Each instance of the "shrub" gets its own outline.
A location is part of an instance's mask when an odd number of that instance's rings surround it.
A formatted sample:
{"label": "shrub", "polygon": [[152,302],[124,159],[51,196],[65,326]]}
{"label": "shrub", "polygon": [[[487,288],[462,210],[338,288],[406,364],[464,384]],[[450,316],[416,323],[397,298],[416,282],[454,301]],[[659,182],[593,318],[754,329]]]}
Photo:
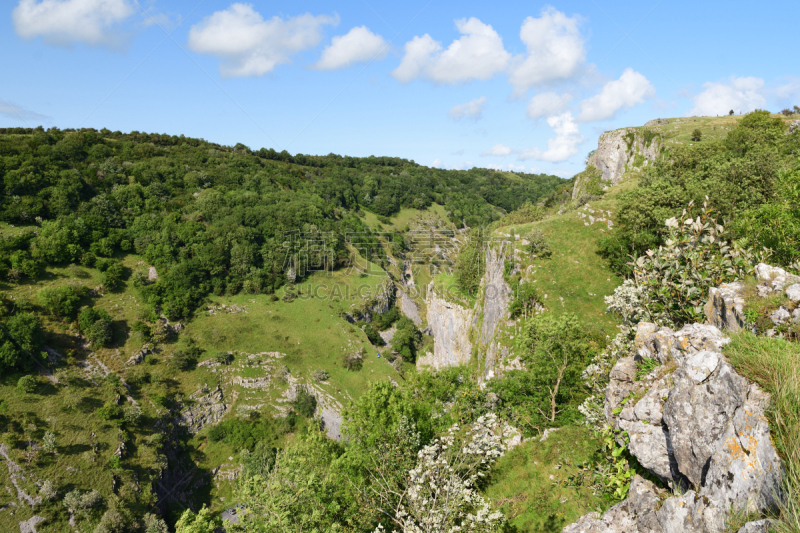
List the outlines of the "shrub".
{"label": "shrub", "polygon": [[81,296],[80,292],[71,286],[63,286],[59,287],[45,287],[38,292],[38,298],[41,304],[49,314],[63,318],[73,318],[78,309]]}
{"label": "shrub", "polygon": [[296,390],[296,396],[292,403],[293,407],[297,413],[307,418],[313,417],[317,404],[317,398],[304,386],[298,386]]}
{"label": "shrub", "polygon": [[92,344],[94,346],[108,346],[111,342],[113,338],[113,331],[111,321],[101,318],[95,322],[85,333],[86,336]]}
{"label": "shrub", "polygon": [[790,116],[795,113],[794,112],[792,109],[786,108],[781,111],[781,113],[785,116]]}
{"label": "shrub", "polygon": [[174,351],[169,361],[172,367],[178,370],[184,371],[193,367],[197,361],[188,351],[180,350],[181,349]]}
{"label": "shrub", "polygon": [[17,383],[17,390],[24,394],[30,394],[34,392],[37,388],[38,382],[37,378],[31,375],[25,375],[20,378]]}
{"label": "shrub", "polygon": [[104,310],[91,307],[87,307],[81,310],[78,320],[81,331],[90,341],[94,346],[104,346],[109,344],[113,337],[112,320],[109,314]]}
{"label": "shrub", "polygon": [[39,490],[39,494],[47,501],[55,501],[58,497],[58,491],[55,486],[50,480],[45,480]]}
{"label": "shrub", "polygon": [[122,415],[125,422],[130,425],[134,425],[138,424],[141,419],[142,415],[142,411],[140,407],[132,404],[128,404],[122,408]]}
{"label": "shrub", "polygon": [[529,241],[529,253],[531,257],[543,258],[550,257],[552,253],[550,246],[542,230],[538,228],[535,228],[525,236],[525,239]]}
{"label": "shrub", "polygon": [[361,370],[363,363],[363,353],[360,351],[347,353],[343,357],[343,364],[347,370],[356,371]]}
{"label": "shrub", "polygon": [[226,351],[220,351],[215,355],[214,360],[218,363],[225,365],[229,365],[233,362],[234,358],[232,354]]}
{"label": "shrub", "polygon": [[412,363],[416,361],[417,349],[422,340],[422,334],[410,319],[404,317],[397,321],[397,329],[392,340],[392,346],[405,360]]}
{"label": "shrub", "polygon": [[329,373],[322,369],[317,369],[312,372],[311,377],[317,382],[326,382],[329,378]]}
{"label": "shrub", "polygon": [[[703,321],[703,307],[707,299],[709,288],[744,277],[751,272],[760,257],[742,243],[728,241],[725,228],[712,218],[712,211],[706,202],[700,215],[694,218],[692,214],[692,205],[679,216],[666,220],[669,236],[664,246],[651,250],[632,263],[635,282],[639,292],[636,296],[642,311],[633,319],[650,321],[667,326],[680,326],[686,323]],[[615,298],[621,299],[619,292],[630,290],[630,285],[624,285],[615,290],[614,296],[605,298],[612,310],[621,312],[624,316],[633,317],[634,313],[615,306]]]}
{"label": "shrub", "polygon": [[43,441],[42,448],[45,452],[50,453],[55,453],[57,448],[56,443],[56,437],[54,433],[50,431],[46,431],[43,437]]}
{"label": "shrub", "polygon": [[691,136],[691,140],[697,142],[701,141],[702,139],[702,132],[698,129],[694,129],[692,132]]}
{"label": "shrub", "polygon": [[512,318],[522,317],[527,318],[532,316],[536,310],[537,306],[541,306],[542,298],[533,283],[527,282],[520,282],[514,287],[513,298],[509,305],[509,313]]}
{"label": "shrub", "polygon": [[120,512],[115,509],[108,509],[103,515],[99,523],[95,528],[93,533],[124,533],[126,530],[126,521],[120,513]]}
{"label": "shrub", "polygon": [[147,515],[146,513],[143,520],[144,524],[144,533],[169,533],[168,527],[165,521],[153,514],[148,513]]}
{"label": "shrub", "polygon": [[101,407],[96,411],[98,417],[104,420],[111,420],[120,418],[122,415],[122,409],[116,404],[111,402],[107,402]]}
{"label": "shrub", "polygon": [[72,491],[66,494],[63,500],[64,507],[74,510],[97,508],[102,504],[103,498],[97,490],[93,489],[87,492],[82,492],[79,490]]}

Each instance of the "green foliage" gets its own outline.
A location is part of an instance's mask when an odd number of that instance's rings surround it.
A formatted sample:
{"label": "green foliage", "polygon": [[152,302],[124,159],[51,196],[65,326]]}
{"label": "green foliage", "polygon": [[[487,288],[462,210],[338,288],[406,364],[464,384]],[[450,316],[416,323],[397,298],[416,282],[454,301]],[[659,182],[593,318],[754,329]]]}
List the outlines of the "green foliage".
{"label": "green foliage", "polygon": [[37,360],[41,358],[41,349],[44,343],[43,331],[39,319],[31,313],[22,312],[13,315],[0,322],[0,371],[14,368],[23,369],[31,368]]}
{"label": "green foliage", "polygon": [[694,129],[691,134],[691,140],[695,142],[698,142],[702,140],[702,133],[700,129]]}
{"label": "green foliage", "polygon": [[[38,130],[0,128],[0,221],[27,225],[39,216],[43,219],[37,235],[0,241],[0,275],[13,281],[36,276],[43,265],[76,262],[103,270],[102,283],[106,291],[120,290],[127,274],[115,256],[133,251],[158,268],[159,279],[151,284],[139,275],[133,281],[148,304],[161,307],[172,320],[190,317],[209,293],[271,294],[287,281],[285,269],[287,251],[296,255],[298,264],[319,264],[323,255],[329,269],[348,264],[347,233],[363,236],[364,243],[374,241],[359,214],[364,207],[381,216],[386,223],[403,208],[427,209],[434,201],[444,206],[449,220],[460,227],[486,225],[529,202],[540,200],[565,181],[548,175],[523,175],[484,169],[457,171],[426,168],[408,160],[386,157],[351,158],[332,154],[316,156],[222,146],[193,138],[134,132]],[[392,251],[404,253],[408,243],[397,233],[391,239]],[[318,238],[326,243],[317,250],[302,246],[303,238]],[[297,235],[296,247],[284,247],[288,235]],[[370,243],[366,254],[377,253],[379,246]],[[307,273],[295,272],[299,280]]]}
{"label": "green foliage", "polygon": [[175,526],[176,533],[215,533],[222,524],[220,519],[212,516],[211,511],[204,504],[202,508],[197,514],[188,509],[182,514]]}
{"label": "green foliage", "polygon": [[643,379],[651,372],[661,365],[660,361],[655,358],[643,358],[637,362],[636,380],[639,381]]}
{"label": "green foliage", "polygon": [[123,416],[123,412],[121,408],[116,404],[111,402],[106,402],[103,406],[97,409],[96,413],[98,417],[104,420],[109,420],[107,421],[118,419]]}
{"label": "green foliage", "polygon": [[503,380],[491,382],[490,388],[500,397],[505,414],[519,426],[529,431],[542,431],[547,427],[576,419],[578,415],[577,407],[588,393],[580,376],[587,363],[600,351],[599,335],[583,324],[572,314],[554,315],[546,312],[524,322],[517,340],[520,357],[527,368],[536,368],[536,372],[517,370],[508,371]]}
{"label": "green foliage", "polygon": [[702,322],[704,315],[703,307],[708,297],[708,288],[738,279],[742,279],[752,271],[760,257],[741,243],[727,241],[726,229],[712,217],[713,210],[705,202],[702,211],[694,218],[691,204],[678,218],[670,218],[666,223],[669,233],[666,243],[655,251],[651,250],[632,263],[636,282],[643,291],[642,306],[647,320],[661,324],[681,325],[692,322]]}
{"label": "green foliage", "polygon": [[322,369],[317,369],[312,372],[311,376],[314,381],[319,382],[326,382],[329,378],[329,374],[326,370]]}
{"label": "green foliage", "polygon": [[295,399],[292,402],[292,406],[297,413],[304,417],[309,418],[313,417],[317,406],[317,398],[304,386],[297,386]]}
{"label": "green foliage", "polygon": [[527,318],[534,314],[537,304],[541,305],[542,300],[541,296],[533,283],[521,281],[512,286],[512,291],[513,297],[509,305],[509,313],[512,318],[522,317]]}
{"label": "green foliage", "polygon": [[[339,446],[317,431],[312,431],[277,453],[274,464],[270,470],[241,479],[235,496],[245,507],[241,523],[235,528],[236,532],[263,531],[303,532],[308,531],[343,531],[338,519],[342,510],[341,493],[348,482],[332,473],[331,466],[341,454]],[[178,533],[185,533],[181,529],[177,528]]]}
{"label": "green foliage", "polygon": [[81,331],[90,341],[94,346],[105,346],[109,344],[113,337],[113,331],[112,320],[109,314],[104,310],[92,307],[87,307],[82,309],[79,315],[78,321]]}
{"label": "green foliage", "polygon": [[539,258],[546,258],[552,256],[552,251],[549,243],[543,231],[539,228],[535,228],[525,235],[525,239],[529,241],[529,254],[532,259],[534,257]]}
{"label": "green foliage", "polygon": [[[531,202],[527,202],[516,210],[509,213],[501,219],[504,226],[526,224],[544,219],[545,213],[545,209],[541,206],[535,205]],[[496,224],[495,225],[499,224],[499,220]]]}
{"label": "green foliage", "polygon": [[261,442],[265,446],[274,446],[282,436],[293,430],[296,421],[293,416],[282,418],[262,417],[255,420],[247,420],[237,418],[226,420],[210,428],[207,439],[212,442],[224,442],[235,449],[245,449],[253,452]]}
{"label": "green foliage", "polygon": [[461,248],[459,252],[454,270],[454,275],[456,283],[459,289],[469,294],[475,294],[478,289],[485,270],[485,241],[483,233],[481,229],[474,229],[469,232],[468,241]]}
{"label": "green foliage", "polygon": [[38,292],[38,298],[41,304],[49,314],[62,318],[74,318],[79,306],[82,292],[69,285],[57,287],[45,287]]}
{"label": "green foliage", "polygon": [[392,348],[396,351],[403,357],[404,361],[414,363],[417,356],[417,348],[422,340],[422,334],[412,321],[408,318],[404,317],[397,321],[397,329],[392,340]]}
{"label": "green foliage", "polygon": [[25,394],[30,394],[36,391],[38,387],[38,380],[34,376],[30,375],[25,375],[20,378],[17,382],[17,389],[20,393]]}
{"label": "green foliage", "polygon": [[[601,240],[598,252],[607,259],[616,272],[631,275],[630,256],[639,257],[649,249],[657,249],[668,237],[662,222],[680,214],[681,210],[692,201],[698,204],[707,199],[715,207],[718,220],[732,226],[732,239],[746,238],[757,248],[780,241],[787,243],[782,255],[786,257],[792,238],[796,238],[795,225],[789,225],[787,237],[781,228],[777,239],[773,238],[765,216],[774,210],[767,207],[760,218],[757,214],[764,205],[779,204],[787,219],[791,219],[792,202],[785,202],[780,184],[783,167],[796,168],[792,136],[784,135],[785,125],[765,112],[757,111],[744,116],[724,140],[710,140],[690,146],[678,146],[671,150],[668,157],[661,157],[643,171],[637,187],[620,195],[620,205],[615,217],[615,232]],[[730,224],[743,213],[750,213],[751,224]]]}

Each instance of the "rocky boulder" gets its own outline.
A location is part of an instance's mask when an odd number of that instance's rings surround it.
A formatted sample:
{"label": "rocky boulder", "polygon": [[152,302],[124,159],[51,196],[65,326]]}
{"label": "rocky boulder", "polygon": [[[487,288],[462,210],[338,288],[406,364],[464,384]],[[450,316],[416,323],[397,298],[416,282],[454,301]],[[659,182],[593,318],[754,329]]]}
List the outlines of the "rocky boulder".
{"label": "rocky boulder", "polygon": [[[594,513],[565,528],[564,533],[599,532],[717,533],[725,530],[727,514],[733,506],[751,512],[762,511],[774,505],[780,496],[783,465],[772,443],[765,413],[769,403],[769,395],[737,373],[720,352],[728,340],[714,325],[690,324],[676,332],[650,323],[640,323],[637,328],[635,340],[637,356],[620,359],[612,369],[605,399],[605,413],[610,426],[628,433],[628,450],[642,465],[669,486],[690,489],[680,496],[669,497],[649,482],[637,477],[631,487],[630,497],[601,516]],[[660,364],[644,376],[637,362],[655,358]],[[763,522],[752,522],[742,532],[759,531]]]}

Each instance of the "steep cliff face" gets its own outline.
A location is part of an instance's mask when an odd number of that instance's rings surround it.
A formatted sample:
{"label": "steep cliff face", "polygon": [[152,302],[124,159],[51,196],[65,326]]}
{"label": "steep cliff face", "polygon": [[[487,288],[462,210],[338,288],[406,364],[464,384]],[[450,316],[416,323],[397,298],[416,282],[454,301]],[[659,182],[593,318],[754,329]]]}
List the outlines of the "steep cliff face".
{"label": "steep cliff face", "polygon": [[500,354],[504,353],[496,339],[497,328],[507,316],[512,293],[511,288],[504,278],[504,269],[508,250],[505,244],[488,247],[486,254],[486,268],[481,284],[480,298],[472,310],[446,300],[436,293],[433,283],[429,286],[426,303],[428,327],[434,338],[434,353],[419,358],[417,366],[439,368],[469,363],[472,356],[473,346],[479,346],[478,351],[484,359],[484,377],[488,378],[492,376]]}
{"label": "steep cliff face", "polygon": [[[732,508],[757,514],[773,507],[782,496],[783,463],[773,445],[766,415],[771,396],[734,370],[721,351],[730,340],[717,325],[735,332],[745,326],[740,314],[743,302],[739,284],[728,284],[711,291],[707,311],[711,324],[689,324],[678,331],[648,323],[638,324],[635,338],[636,356],[620,359],[612,370],[605,398],[605,415],[609,425],[628,434],[628,449],[641,465],[670,487],[692,488],[678,497],[639,477],[633,482],[628,499],[613,507],[602,516],[594,512],[564,529],[564,533],[594,532],[715,533],[727,531],[726,520]],[[758,265],[759,290],[782,290],[793,280],[767,265]],[[638,375],[637,360],[655,360],[660,364],[646,376]],[[767,531],[765,521],[749,523],[741,532]]]}
{"label": "steep cliff face", "polygon": [[434,284],[432,281],[428,288],[427,309],[427,315],[428,327],[434,339],[434,352],[418,359],[417,367],[432,367],[436,369],[468,363],[471,357],[473,344],[470,339],[470,332],[473,322],[473,311],[448,301],[436,293]]}
{"label": "steep cliff face", "polygon": [[610,185],[617,185],[626,171],[643,167],[653,162],[660,153],[661,146],[660,137],[652,134],[649,130],[640,128],[625,128],[603,133],[599,138],[597,151],[589,157],[588,165],[597,168],[602,174],[602,180]]}

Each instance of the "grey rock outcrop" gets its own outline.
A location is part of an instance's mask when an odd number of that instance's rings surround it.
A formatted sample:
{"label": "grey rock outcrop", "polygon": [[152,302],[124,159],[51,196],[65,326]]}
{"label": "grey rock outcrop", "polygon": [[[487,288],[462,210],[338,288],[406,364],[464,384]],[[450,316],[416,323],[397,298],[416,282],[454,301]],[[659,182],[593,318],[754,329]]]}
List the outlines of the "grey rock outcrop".
{"label": "grey rock outcrop", "polygon": [[792,134],[796,132],[800,132],[800,120],[796,120],[791,123],[790,122],[789,130],[789,134]]}
{"label": "grey rock outcrop", "polygon": [[709,299],[704,308],[705,314],[709,323],[721,329],[727,329],[733,332],[737,332],[746,327],[746,322],[743,311],[745,300],[743,296],[744,288],[744,284],[740,282],[721,284],[719,287],[711,288],[709,292]]}
{"label": "grey rock outcrop", "polygon": [[[629,452],[647,469],[671,487],[694,488],[679,496],[659,498],[657,489],[638,477],[632,485],[629,497],[602,515],[590,514],[564,529],[564,533],[620,533],[625,532],[688,533],[718,533],[725,530],[727,514],[733,507],[756,513],[774,506],[781,495],[783,465],[772,443],[765,413],[769,403],[769,395],[737,373],[720,351],[729,340],[713,325],[691,324],[676,332],[650,323],[639,323],[635,339],[636,356],[620,359],[612,369],[605,399],[605,414],[612,427],[627,432]],[[656,359],[662,363],[645,376],[637,375],[637,360]],[[741,530],[746,533],[765,530],[762,522],[752,522]]]}
{"label": "grey rock outcrop", "polygon": [[427,301],[427,315],[428,327],[434,339],[434,350],[433,354],[419,358],[417,367],[427,366],[437,369],[469,363],[472,353],[472,342],[469,338],[473,320],[473,311],[445,299],[437,294],[433,282],[428,286]]}
{"label": "grey rock outcrop", "polygon": [[643,158],[643,165],[651,164],[659,155],[661,146],[659,137],[648,139],[640,128],[624,128],[604,133],[599,138],[597,151],[589,157],[588,164],[600,170],[602,174],[602,180],[612,185],[618,184],[625,172],[633,167],[637,155]]}
{"label": "grey rock outcrop", "polygon": [[194,400],[194,405],[182,411],[178,419],[178,423],[187,427],[190,433],[197,433],[204,427],[218,422],[224,416],[228,409],[227,405],[224,402],[224,397],[222,389],[218,386],[213,390],[204,388],[197,391],[190,396],[190,400]]}

